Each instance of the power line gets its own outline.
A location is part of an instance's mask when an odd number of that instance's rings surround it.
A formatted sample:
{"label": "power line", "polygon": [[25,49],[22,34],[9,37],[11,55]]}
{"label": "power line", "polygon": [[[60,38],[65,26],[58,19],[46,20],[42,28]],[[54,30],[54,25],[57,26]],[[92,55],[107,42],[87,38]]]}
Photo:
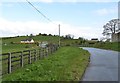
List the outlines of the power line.
{"label": "power line", "polygon": [[48,21],[54,23],[46,16],[39,10],[30,2],[27,0],[26,0],[37,12],[41,14],[44,18],[48,20]]}
{"label": "power line", "polygon": [[[46,19],[50,22],[51,22],[56,25],[55,23],[54,23],[46,16],[40,11],[30,2],[27,0],[26,0],[35,10],[39,13]],[[60,45],[60,24],[58,25],[59,29],[59,47]]]}

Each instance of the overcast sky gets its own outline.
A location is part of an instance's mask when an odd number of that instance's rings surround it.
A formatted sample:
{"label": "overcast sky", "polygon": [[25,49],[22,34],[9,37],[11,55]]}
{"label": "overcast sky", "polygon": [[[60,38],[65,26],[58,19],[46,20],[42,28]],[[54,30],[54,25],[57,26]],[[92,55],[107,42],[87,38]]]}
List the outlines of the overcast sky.
{"label": "overcast sky", "polygon": [[30,0],[33,5],[52,21],[53,22],[50,22],[47,20],[33,8],[25,1],[27,0],[15,0],[17,1],[9,0],[10,1],[6,0],[0,2],[0,37],[9,36],[28,35],[32,33],[32,34],[45,33],[50,34],[54,34],[58,35],[58,24],[62,25],[61,26],[61,35],[71,34],[75,36],[75,38],[82,37],[89,39],[92,38],[98,38],[102,37],[103,25],[110,20],[116,18],[118,18],[118,0],[74,0]]}

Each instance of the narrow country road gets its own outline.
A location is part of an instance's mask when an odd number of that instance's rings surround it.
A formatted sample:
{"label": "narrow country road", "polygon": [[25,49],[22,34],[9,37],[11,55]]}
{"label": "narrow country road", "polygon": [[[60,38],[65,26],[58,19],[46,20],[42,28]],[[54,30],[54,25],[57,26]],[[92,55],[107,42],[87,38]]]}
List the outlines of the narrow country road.
{"label": "narrow country road", "polygon": [[81,47],[84,49],[89,51],[91,55],[90,59],[90,63],[87,69],[86,70],[85,74],[84,74],[82,82],[83,81],[118,81],[118,52],[116,51],[103,50],[101,49],[93,48]]}

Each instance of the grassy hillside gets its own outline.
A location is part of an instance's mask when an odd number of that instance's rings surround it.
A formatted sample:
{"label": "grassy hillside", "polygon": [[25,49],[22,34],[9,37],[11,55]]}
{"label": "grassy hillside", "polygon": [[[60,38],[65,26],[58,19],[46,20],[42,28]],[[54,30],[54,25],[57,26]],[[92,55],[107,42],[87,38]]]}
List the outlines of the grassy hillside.
{"label": "grassy hillside", "polygon": [[57,52],[42,60],[36,62],[32,64],[26,66],[26,67],[18,69],[18,70],[8,75],[3,76],[3,81],[78,81],[80,80],[89,61],[89,55],[91,55],[87,52],[89,51],[86,51],[80,48],[76,47],[61,47]]}
{"label": "grassy hillside", "polygon": [[[19,36],[21,37],[9,38],[3,38],[2,41],[2,53],[12,52],[15,51],[19,51],[23,50],[30,49],[38,48],[37,44],[20,44],[20,41],[26,39],[30,37],[28,36]],[[34,39],[35,42],[39,42],[46,41],[49,43],[53,43],[58,44],[59,38],[58,36],[50,36],[46,35],[48,36],[36,35],[38,36],[33,36],[32,39]],[[74,45],[78,45],[80,41],[76,39],[77,40],[73,39],[65,39],[61,37],[61,46],[67,46]]]}
{"label": "grassy hillside", "polygon": [[[38,48],[37,44],[33,43],[35,44],[20,44],[21,39],[22,40],[24,40],[30,37],[25,36],[21,36],[19,37],[11,38],[7,39],[3,38],[2,41],[2,53],[10,52],[17,51],[25,50],[29,49]],[[58,37],[57,36],[53,37],[55,36],[33,36],[32,39],[34,39],[35,43],[36,42],[48,41],[50,43],[57,43],[58,41]]]}
{"label": "grassy hillside", "polygon": [[119,44],[120,46],[120,42],[101,42],[99,43],[95,43],[97,44],[93,45],[93,47],[105,49],[110,50],[120,51]]}
{"label": "grassy hillside", "polygon": [[[58,39],[58,37],[56,36],[43,36],[39,35],[41,36],[33,36],[32,39],[33,39],[37,42],[46,41],[53,42],[57,43]],[[20,41],[26,39],[30,37],[28,36],[22,36],[13,38],[8,39],[4,39],[3,37],[2,42],[4,43],[8,43],[13,42],[20,43]]]}

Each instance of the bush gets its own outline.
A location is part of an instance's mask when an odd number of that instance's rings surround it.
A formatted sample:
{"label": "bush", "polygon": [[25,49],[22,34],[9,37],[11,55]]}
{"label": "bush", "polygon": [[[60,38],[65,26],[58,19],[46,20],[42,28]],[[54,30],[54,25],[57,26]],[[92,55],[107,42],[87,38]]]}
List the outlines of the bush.
{"label": "bush", "polygon": [[70,44],[66,44],[65,46],[70,46]]}
{"label": "bush", "polygon": [[30,46],[28,45],[26,45],[25,48],[30,48]]}
{"label": "bush", "polygon": [[35,42],[36,45],[39,46],[39,42]]}
{"label": "bush", "polygon": [[52,34],[47,35],[50,36],[52,36]]}
{"label": "bush", "polygon": [[10,44],[14,44],[14,42],[10,42]]}
{"label": "bush", "polygon": [[40,34],[43,36],[47,36],[47,34]]}

